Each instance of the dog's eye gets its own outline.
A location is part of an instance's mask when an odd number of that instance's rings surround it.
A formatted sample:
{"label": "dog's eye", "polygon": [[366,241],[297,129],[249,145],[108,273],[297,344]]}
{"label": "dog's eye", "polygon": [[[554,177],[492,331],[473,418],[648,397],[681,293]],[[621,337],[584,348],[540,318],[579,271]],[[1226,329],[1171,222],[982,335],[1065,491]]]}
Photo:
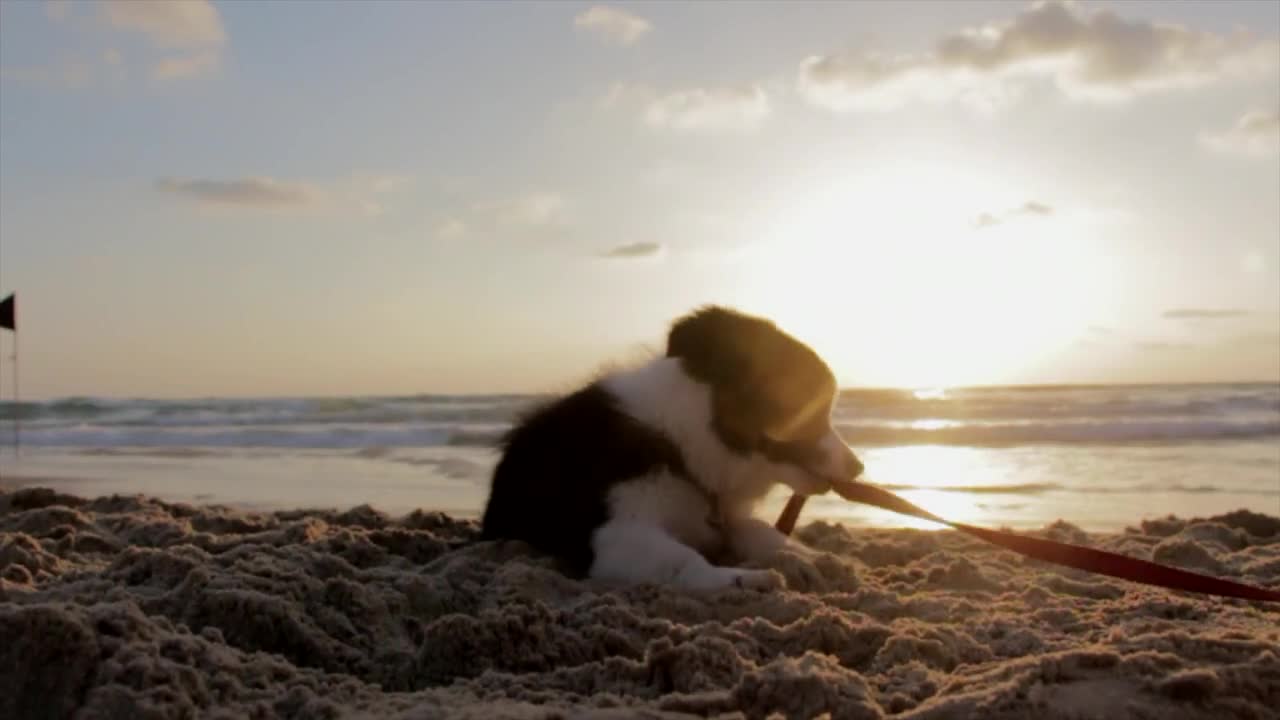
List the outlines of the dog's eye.
{"label": "dog's eye", "polygon": [[821,458],[822,452],[817,442],[793,440],[783,441],[776,440],[767,436],[762,436],[759,451],[767,458],[775,462],[785,463],[803,466],[809,466],[817,463]]}

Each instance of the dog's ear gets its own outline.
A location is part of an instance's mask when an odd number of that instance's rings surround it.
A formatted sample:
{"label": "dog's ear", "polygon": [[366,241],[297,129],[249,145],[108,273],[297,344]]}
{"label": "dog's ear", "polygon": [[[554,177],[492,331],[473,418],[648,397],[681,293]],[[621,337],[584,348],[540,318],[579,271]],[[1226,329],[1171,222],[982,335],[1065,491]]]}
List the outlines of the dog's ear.
{"label": "dog's ear", "polygon": [[766,368],[762,365],[767,333],[774,329],[770,322],[718,306],[705,306],[678,320],[668,334],[667,356],[677,358],[691,377],[710,386],[713,394],[715,425],[727,444],[740,450],[752,450],[760,441],[763,429],[776,409],[771,406],[771,397],[764,390]]}
{"label": "dog's ear", "polygon": [[752,368],[751,339],[759,333],[751,326],[760,322],[729,309],[718,306],[704,306],[674,322],[667,339],[667,356],[679,358],[690,375],[699,380],[718,387],[740,385],[747,381]]}
{"label": "dog's ear", "polygon": [[707,306],[696,310],[676,320],[670,328],[667,338],[666,356],[679,358],[691,369],[697,369],[707,365],[720,342],[724,333],[723,310],[713,306]]}
{"label": "dog's ear", "polygon": [[767,436],[779,440],[791,437],[829,401],[834,392],[835,380],[822,360],[807,346],[783,332],[770,321],[718,306],[704,306],[678,320],[668,334],[667,356],[679,358],[688,375],[712,388],[717,428],[726,441],[741,447],[752,448]]}

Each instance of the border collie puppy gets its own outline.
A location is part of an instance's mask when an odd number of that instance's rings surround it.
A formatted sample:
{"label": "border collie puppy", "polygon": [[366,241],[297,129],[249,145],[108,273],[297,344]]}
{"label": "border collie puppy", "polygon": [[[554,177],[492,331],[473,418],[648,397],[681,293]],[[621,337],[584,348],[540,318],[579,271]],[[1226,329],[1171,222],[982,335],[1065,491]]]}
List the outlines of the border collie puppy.
{"label": "border collie puppy", "polygon": [[830,413],[838,390],[833,374],[815,352],[767,320],[710,305],[677,320],[669,330],[665,355],[633,369],[609,373],[571,394],[549,402],[525,416],[504,436],[483,519],[483,538],[520,540],[561,560],[573,574],[626,583],[670,584],[691,590],[730,587],[776,588],[778,576],[771,571],[736,568],[726,563],[761,560],[789,544],[785,536],[752,515],[753,505],[779,482],[802,494],[824,494],[836,478],[857,478],[863,466],[830,425]]}

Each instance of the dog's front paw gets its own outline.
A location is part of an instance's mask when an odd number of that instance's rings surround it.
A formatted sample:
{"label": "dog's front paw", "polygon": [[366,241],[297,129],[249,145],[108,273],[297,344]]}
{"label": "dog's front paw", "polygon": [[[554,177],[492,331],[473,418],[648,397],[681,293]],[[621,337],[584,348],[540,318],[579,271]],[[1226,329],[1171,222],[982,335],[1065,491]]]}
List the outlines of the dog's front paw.
{"label": "dog's front paw", "polygon": [[826,553],[822,551],[818,550],[794,540],[790,540],[782,550],[783,553],[789,553],[810,561],[815,561]]}
{"label": "dog's front paw", "polygon": [[747,569],[711,566],[692,573],[684,573],[677,580],[677,584],[693,590],[717,590],[733,588],[768,591],[785,588],[785,581],[781,573],[768,569]]}
{"label": "dog's front paw", "polygon": [[745,569],[733,569],[734,575],[731,581],[733,587],[745,589],[765,591],[779,590],[785,587],[785,580],[781,574],[773,570]]}

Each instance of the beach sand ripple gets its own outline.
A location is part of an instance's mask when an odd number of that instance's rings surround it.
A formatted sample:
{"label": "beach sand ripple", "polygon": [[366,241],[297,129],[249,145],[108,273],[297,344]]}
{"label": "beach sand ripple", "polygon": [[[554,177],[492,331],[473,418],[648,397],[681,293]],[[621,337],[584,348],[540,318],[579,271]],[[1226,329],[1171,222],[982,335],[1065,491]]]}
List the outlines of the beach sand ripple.
{"label": "beach sand ripple", "polygon": [[[1280,607],[1153,589],[1026,559],[953,532],[851,528],[814,522],[797,533],[818,555],[783,554],[767,565],[787,580],[787,591],[688,593],[650,586],[619,587],[568,578],[520,543],[477,543],[477,524],[428,511],[392,518],[371,508],[250,513],[221,507],[174,504],[140,496],[81,498],[38,487],[0,493],[0,718],[348,717],[459,718],[645,717],[926,718],[1280,718]],[[1263,586],[1280,588],[1280,518],[1239,511],[1213,518],[1147,520],[1116,535],[1093,535],[1060,520],[1038,533]]]}

